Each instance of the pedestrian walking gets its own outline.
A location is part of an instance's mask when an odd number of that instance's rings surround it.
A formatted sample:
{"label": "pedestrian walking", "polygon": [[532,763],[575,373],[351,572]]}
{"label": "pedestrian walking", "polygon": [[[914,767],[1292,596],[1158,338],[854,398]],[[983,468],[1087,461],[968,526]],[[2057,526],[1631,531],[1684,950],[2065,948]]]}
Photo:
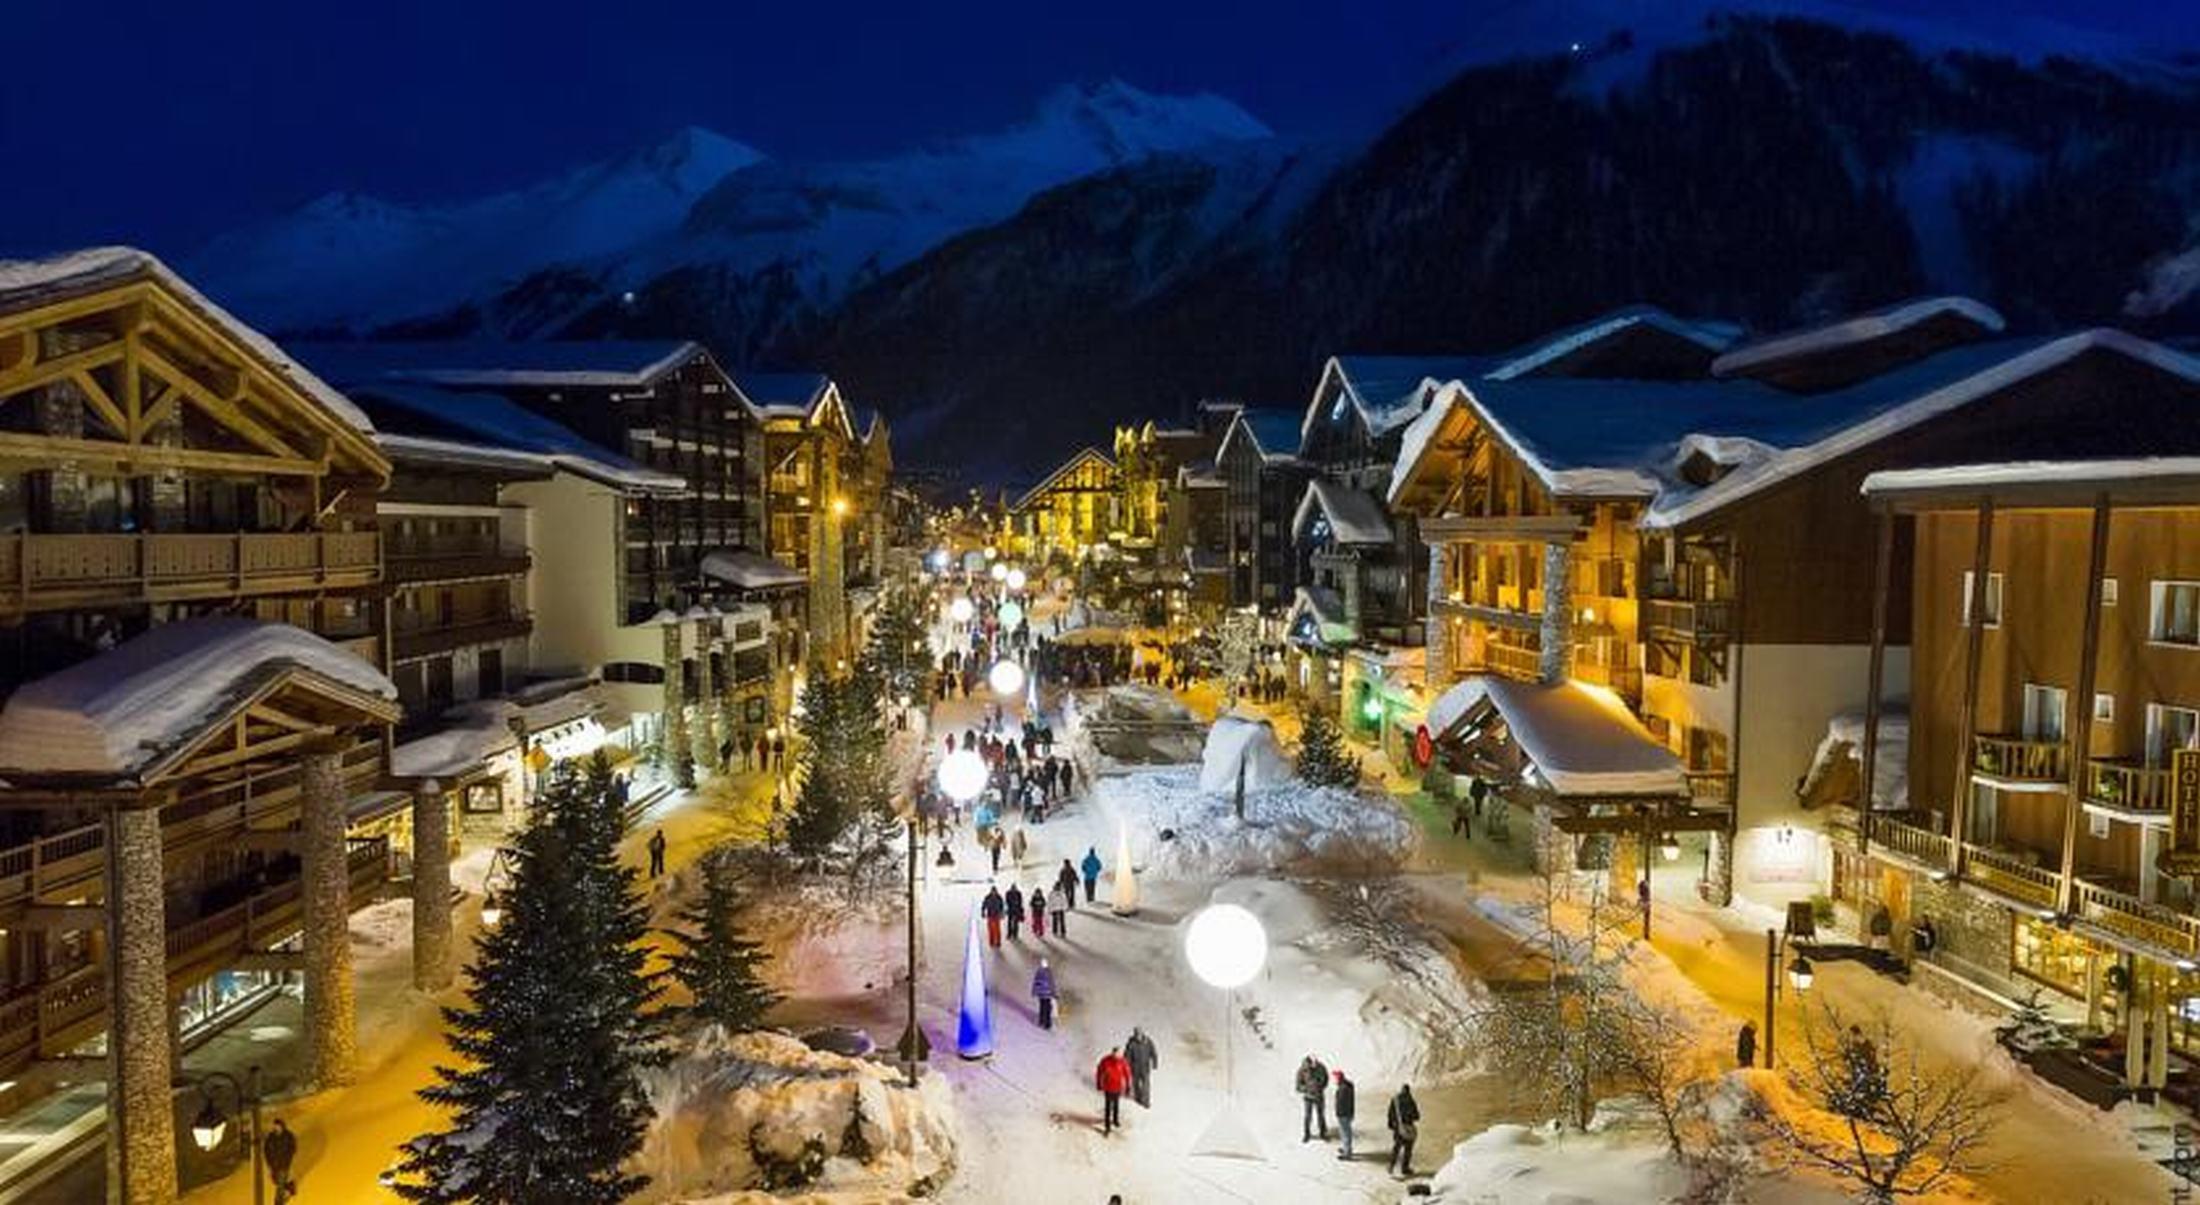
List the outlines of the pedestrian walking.
{"label": "pedestrian walking", "polygon": [[1408,1085],[1401,1085],[1397,1093],[1390,1101],[1386,1120],[1392,1135],[1393,1143],[1386,1169],[1402,1176],[1411,1176],[1412,1152],[1417,1136],[1420,1111]]}
{"label": "pedestrian walking", "polygon": [[[1023,829],[1019,827],[1014,834],[1011,841],[1011,851],[1013,863],[1019,871],[1023,866],[1028,846],[1026,835]],[[1028,793],[1025,802],[1025,809],[1028,815],[1029,809]]]}
{"label": "pedestrian walking", "polygon": [[1088,851],[1080,865],[1085,896],[1085,902],[1089,904],[1094,902],[1097,881],[1102,869],[1102,863],[1094,847],[1089,846]]}
{"label": "pedestrian walking", "polygon": [[1037,1003],[1039,1024],[1042,1029],[1053,1029],[1056,1004],[1056,985],[1048,960],[1042,957],[1034,974],[1032,993]]}
{"label": "pedestrian walking", "polygon": [[1150,1087],[1151,1077],[1158,1064],[1157,1050],[1154,1041],[1141,1028],[1136,1026],[1122,1049],[1131,1071],[1131,1097],[1142,1107],[1150,1108]]}
{"label": "pedestrian walking", "polygon": [[771,751],[773,770],[778,773],[784,775],[785,769],[785,752],[786,744],[784,734],[771,738]]}
{"label": "pedestrian walking", "polygon": [[1057,937],[1066,941],[1066,919],[1068,912],[1074,908],[1076,902],[1077,876],[1068,860],[1064,859],[1061,869],[1056,878],[1056,890],[1051,898],[1053,926]]}
{"label": "pedestrian walking", "polygon": [[261,1138],[261,1151],[273,1189],[275,1202],[279,1205],[291,1199],[295,1192],[295,1183],[291,1173],[297,1150],[297,1138],[280,1118],[272,1121],[270,1131]]}
{"label": "pedestrian walking", "polygon": [[1012,884],[1004,896],[1007,935],[1010,940],[1018,940],[1025,913],[1025,901],[1020,888]]}
{"label": "pedestrian walking", "polygon": [[1451,833],[1455,836],[1462,836],[1471,840],[1471,829],[1469,818],[1468,804],[1462,800],[1455,800],[1452,805]]}
{"label": "pedestrian walking", "polygon": [[987,843],[991,861],[991,869],[994,874],[998,874],[1000,868],[1001,854],[1004,843],[1004,839],[999,826],[993,826],[988,830]]}
{"label": "pedestrian walking", "polygon": [[649,875],[653,880],[664,873],[667,842],[663,829],[659,827],[648,843],[649,863]]}
{"label": "pedestrian walking", "polygon": [[986,922],[988,941],[991,948],[998,950],[1001,945],[1001,935],[1002,921],[1005,910],[1005,903],[997,886],[989,886],[988,892],[981,905],[981,912]]}
{"label": "pedestrian walking", "polygon": [[1035,886],[1028,899],[1029,918],[1034,937],[1044,940],[1047,930],[1047,898],[1042,886]]}
{"label": "pedestrian walking", "polygon": [[1061,765],[1061,793],[1066,798],[1070,797],[1074,792],[1075,769],[1073,760],[1065,759]]}
{"label": "pedestrian walking", "polygon": [[1131,1068],[1119,1048],[1113,1048],[1101,1059],[1096,1070],[1095,1085],[1103,1096],[1103,1135],[1108,1134],[1120,1124],[1120,1099],[1129,1088],[1131,1081]]}
{"label": "pedestrian walking", "polygon": [[1738,1032],[1735,1050],[1736,1065],[1740,1068],[1749,1068],[1753,1066],[1757,1040],[1757,1035],[1753,1022],[1745,1021]]}
{"label": "pedestrian walking", "polygon": [[1318,1127],[1320,1139],[1326,1142],[1329,1138],[1327,1119],[1324,1108],[1329,1076],[1328,1068],[1310,1053],[1303,1058],[1295,1076],[1295,1086],[1302,1099],[1302,1142],[1313,1141]]}
{"label": "pedestrian walking", "polygon": [[1333,1072],[1334,1085],[1333,1110],[1338,1125],[1341,1147],[1338,1157],[1341,1161],[1350,1161],[1354,1156],[1354,1119],[1356,1112],[1356,1087],[1341,1069]]}

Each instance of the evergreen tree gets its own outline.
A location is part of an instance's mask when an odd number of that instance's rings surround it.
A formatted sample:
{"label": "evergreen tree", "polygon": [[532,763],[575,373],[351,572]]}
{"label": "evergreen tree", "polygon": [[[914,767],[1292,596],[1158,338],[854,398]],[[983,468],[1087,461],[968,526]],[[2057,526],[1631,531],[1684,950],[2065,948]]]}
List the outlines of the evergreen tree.
{"label": "evergreen tree", "polygon": [[1353,787],[1359,778],[1358,761],[1344,751],[1340,726],[1326,709],[1316,704],[1302,710],[1303,724],[1297,770],[1300,778],[1312,786]]}
{"label": "evergreen tree", "polygon": [[864,655],[878,668],[886,698],[895,702],[903,698],[919,702],[930,697],[934,667],[928,642],[924,595],[908,588],[897,588],[887,595],[873,624]]}
{"label": "evergreen tree", "polygon": [[846,694],[840,682],[813,665],[800,698],[802,712],[795,724],[802,741],[797,763],[801,781],[788,819],[787,837],[789,849],[802,858],[822,855],[843,834],[854,813],[849,804],[848,783],[852,751],[845,743]]}
{"label": "evergreen tree", "polygon": [[641,1148],[651,1114],[639,1072],[664,1058],[652,1004],[660,988],[646,969],[646,916],[630,868],[620,867],[615,850],[624,822],[610,789],[610,768],[601,758],[584,774],[567,762],[554,767],[542,789],[533,821],[513,842],[514,873],[499,926],[484,933],[468,977],[467,1004],[443,1010],[451,1043],[464,1065],[437,1068],[438,1082],[420,1092],[421,1098],[452,1113],[451,1127],[410,1146],[397,1191],[412,1201],[590,1205],[626,1200],[648,1182],[622,1166]]}
{"label": "evergreen tree", "polygon": [[734,866],[724,850],[715,850],[702,858],[703,888],[700,900],[677,917],[684,927],[667,932],[679,947],[669,958],[669,973],[691,994],[692,1002],[683,1012],[697,1021],[717,1024],[734,1033],[759,1028],[766,1014],[783,999],[764,979],[761,971],[771,958],[762,945],[743,935],[736,918],[739,904]]}

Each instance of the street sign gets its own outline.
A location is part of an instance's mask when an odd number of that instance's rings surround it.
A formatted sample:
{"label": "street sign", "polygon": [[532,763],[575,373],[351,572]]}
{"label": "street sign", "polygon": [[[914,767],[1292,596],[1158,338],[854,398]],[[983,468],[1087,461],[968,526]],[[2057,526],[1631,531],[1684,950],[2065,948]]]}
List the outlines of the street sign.
{"label": "street sign", "polygon": [[2200,749],[2179,749],[2172,752],[2170,771],[2170,819],[2168,844],[2160,859],[2161,868],[2168,873],[2179,875],[2200,875]]}

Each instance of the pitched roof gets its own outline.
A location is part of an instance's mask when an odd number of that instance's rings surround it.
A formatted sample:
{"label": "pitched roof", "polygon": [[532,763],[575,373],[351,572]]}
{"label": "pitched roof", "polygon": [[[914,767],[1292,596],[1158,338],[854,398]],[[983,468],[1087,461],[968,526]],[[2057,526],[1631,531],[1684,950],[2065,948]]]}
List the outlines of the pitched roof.
{"label": "pitched roof", "polygon": [[179,301],[255,356],[271,371],[326,408],[342,422],[363,433],[374,430],[371,420],[342,394],[282,347],[210,300],[151,253],[125,246],[107,246],[84,249],[40,260],[0,261],[0,313],[21,311],[137,279],[154,280]]}
{"label": "pitched roof", "polygon": [[1713,362],[1712,371],[1717,376],[1737,375],[1776,361],[1817,354],[1894,335],[1939,317],[1954,316],[1968,320],[1987,332],[1998,333],[2005,329],[2005,319],[1991,307],[1970,298],[1950,295],[1916,299],[1843,319],[1757,339],[1726,352]]}
{"label": "pitched roof", "polygon": [[2104,494],[2114,501],[2133,494],[2153,498],[2177,497],[2200,506],[2200,456],[2178,456],[2058,461],[2014,461],[1873,472],[1862,482],[1862,492],[1870,497],[1929,505],[1937,499],[1969,507],[1981,496],[2010,497],[2047,505],[2089,505]]}
{"label": "pitched roof", "polygon": [[1094,447],[1088,445],[1082,448],[1046,477],[1023,492],[1009,508],[1012,512],[1021,510],[1038,495],[1083,464],[1095,461],[1113,471],[1115,462]]}
{"label": "pitched roof", "polygon": [[1445,691],[1426,710],[1426,725],[1440,739],[1458,740],[1485,704],[1503,720],[1510,738],[1551,791],[1559,796],[1686,795],[1689,789],[1683,767],[1673,753],[1657,742],[1616,697],[1572,681],[1554,684],[1526,683],[1495,676],[1474,675]]}
{"label": "pitched roof", "polygon": [[827,375],[815,372],[760,372],[744,370],[733,374],[733,379],[743,394],[761,410],[779,417],[807,417],[820,402],[832,383]]}
{"label": "pitched roof", "polygon": [[1348,355],[1331,357],[1300,424],[1301,443],[1312,432],[1334,382],[1339,399],[1330,405],[1336,409],[1348,404],[1359,413],[1371,436],[1380,436],[1402,427],[1420,415],[1435,387],[1449,380],[1480,375],[1494,364],[1490,356],[1370,356]]}
{"label": "pitched roof", "polygon": [[402,381],[385,381],[353,386],[353,394],[385,424],[381,442],[390,452],[431,458],[444,450],[486,449],[511,454],[611,485],[649,492],[679,492],[689,488],[685,478],[653,470],[584,438],[563,425],[494,392],[462,391]]}
{"label": "pitched roof", "polygon": [[1316,585],[1299,587],[1295,592],[1292,606],[1286,617],[1286,631],[1300,638],[1310,636],[1321,644],[1334,646],[1352,643],[1357,639],[1357,633],[1348,622],[1342,598],[1334,589]]}
{"label": "pitched roof", "polygon": [[1273,408],[1240,408],[1225,432],[1223,439],[1216,452],[1217,459],[1221,460],[1232,439],[1238,437],[1241,430],[1251,440],[1255,452],[1267,463],[1280,463],[1295,459],[1301,442],[1299,415],[1292,411]]}
{"label": "pitched roof", "polygon": [[1719,353],[1735,341],[1740,331],[1728,324],[1683,320],[1658,307],[1647,305],[1628,306],[1541,338],[1510,353],[1485,374],[1489,379],[1506,380],[1531,375],[1537,370],[1613,336],[1637,327],[1653,328],[1702,347],[1706,352]]}
{"label": "pitched roof", "polygon": [[706,351],[694,341],[516,341],[466,340],[462,341],[396,341],[316,342],[296,344],[299,353],[326,373],[354,383],[372,380],[401,380],[461,387],[645,387]]}
{"label": "pitched roof", "polygon": [[1320,478],[1309,481],[1293,519],[1293,535],[1302,535],[1317,508],[1338,543],[1356,545],[1387,544],[1394,539],[1389,519],[1381,503],[1369,493]]}

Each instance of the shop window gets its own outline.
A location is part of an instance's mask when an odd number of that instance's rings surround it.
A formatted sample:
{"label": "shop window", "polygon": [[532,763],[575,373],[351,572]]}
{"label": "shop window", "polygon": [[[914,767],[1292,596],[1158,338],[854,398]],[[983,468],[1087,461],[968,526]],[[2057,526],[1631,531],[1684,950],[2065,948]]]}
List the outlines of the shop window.
{"label": "shop window", "polygon": [[2012,965],[2019,974],[2076,998],[2084,999],[2088,965],[2096,953],[2085,940],[2050,923],[2026,916],[2017,916],[2015,920],[2012,938]]}

